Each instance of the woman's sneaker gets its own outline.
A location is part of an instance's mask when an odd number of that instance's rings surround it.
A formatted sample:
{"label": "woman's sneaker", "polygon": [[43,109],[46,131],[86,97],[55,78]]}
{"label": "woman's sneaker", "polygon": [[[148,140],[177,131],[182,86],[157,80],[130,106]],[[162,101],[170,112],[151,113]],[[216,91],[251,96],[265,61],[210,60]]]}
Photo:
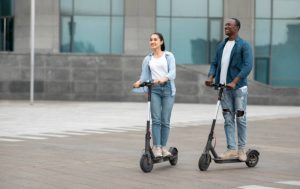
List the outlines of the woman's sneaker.
{"label": "woman's sneaker", "polygon": [[162,151],[161,147],[157,146],[153,146],[152,151],[155,158],[157,157],[161,157],[162,155]]}
{"label": "woman's sneaker", "polygon": [[238,151],[229,149],[223,153],[219,156],[221,159],[228,159],[237,158],[238,156],[237,152]]}
{"label": "woman's sneaker", "polygon": [[172,154],[170,153],[166,147],[162,147],[162,156],[164,157],[168,156],[172,156]]}
{"label": "woman's sneaker", "polygon": [[246,161],[247,160],[247,156],[244,149],[239,149],[238,152],[238,157],[240,161]]}

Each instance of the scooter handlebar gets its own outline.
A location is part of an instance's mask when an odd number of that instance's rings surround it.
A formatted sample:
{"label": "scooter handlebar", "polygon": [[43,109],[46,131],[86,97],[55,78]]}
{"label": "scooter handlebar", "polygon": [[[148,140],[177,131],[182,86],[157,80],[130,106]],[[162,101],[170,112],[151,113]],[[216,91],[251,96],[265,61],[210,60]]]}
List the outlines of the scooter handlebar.
{"label": "scooter handlebar", "polygon": [[223,88],[223,89],[227,87],[226,84],[219,84],[213,83],[209,86],[211,87],[215,87],[215,89],[218,89]]}
{"label": "scooter handlebar", "polygon": [[154,85],[155,84],[151,81],[147,81],[142,83],[141,83],[139,87],[144,87],[145,86],[149,87]]}

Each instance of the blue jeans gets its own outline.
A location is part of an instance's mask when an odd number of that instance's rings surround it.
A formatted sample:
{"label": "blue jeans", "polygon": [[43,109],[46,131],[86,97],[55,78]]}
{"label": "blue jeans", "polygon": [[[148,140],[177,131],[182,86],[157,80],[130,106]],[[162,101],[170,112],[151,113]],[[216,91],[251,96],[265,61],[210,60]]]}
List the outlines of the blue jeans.
{"label": "blue jeans", "polygon": [[167,84],[157,85],[153,86],[151,94],[151,111],[152,125],[153,145],[160,146],[166,146],[169,135],[170,129],[170,122],[171,114],[174,102],[175,96],[171,96],[172,93],[171,88],[170,82],[165,83]]}
{"label": "blue jeans", "polygon": [[238,149],[244,149],[246,145],[247,141],[247,126],[246,111],[248,91],[247,87],[243,87],[241,88],[232,90],[228,90],[224,89],[223,96],[221,103],[223,111],[223,116],[225,120],[224,125],[225,132],[226,136],[227,146],[228,149],[236,149],[235,134],[235,125],[237,125],[238,147]]}

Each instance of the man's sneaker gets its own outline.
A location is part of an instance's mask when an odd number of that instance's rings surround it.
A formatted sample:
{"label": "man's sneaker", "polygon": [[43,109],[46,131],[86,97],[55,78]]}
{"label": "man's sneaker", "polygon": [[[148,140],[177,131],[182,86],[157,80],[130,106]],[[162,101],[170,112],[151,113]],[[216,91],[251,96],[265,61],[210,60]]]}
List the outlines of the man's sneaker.
{"label": "man's sneaker", "polygon": [[154,157],[161,157],[162,156],[162,152],[161,147],[157,146],[153,146],[152,150]]}
{"label": "man's sneaker", "polygon": [[172,156],[172,154],[168,151],[166,147],[162,147],[162,156],[164,157],[168,156]]}
{"label": "man's sneaker", "polygon": [[247,160],[247,156],[244,149],[239,149],[238,152],[238,157],[240,161],[246,161]]}
{"label": "man's sneaker", "polygon": [[238,156],[237,152],[238,151],[229,149],[223,153],[219,156],[221,159],[226,159],[237,158]]}

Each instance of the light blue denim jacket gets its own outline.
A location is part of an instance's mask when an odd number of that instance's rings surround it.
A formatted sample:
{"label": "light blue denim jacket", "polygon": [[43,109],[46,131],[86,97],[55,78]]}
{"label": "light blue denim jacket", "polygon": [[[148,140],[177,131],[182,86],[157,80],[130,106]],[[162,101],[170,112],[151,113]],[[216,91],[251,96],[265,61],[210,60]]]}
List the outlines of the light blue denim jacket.
{"label": "light blue denim jacket", "polygon": [[[235,40],[235,44],[231,52],[229,65],[227,73],[226,83],[229,83],[233,81],[237,76],[240,77],[240,81],[237,83],[236,87],[237,89],[247,85],[247,77],[251,71],[252,67],[252,51],[251,47],[248,42],[239,37],[238,36]],[[209,71],[208,76],[212,76],[211,75],[215,78],[215,82],[218,83],[220,82],[221,62],[223,51],[225,45],[228,40],[228,38],[227,38],[217,46],[215,59],[214,60],[211,65]]]}
{"label": "light blue denim jacket", "polygon": [[[171,85],[172,95],[173,97],[176,93],[175,81],[176,75],[176,66],[175,59],[174,55],[170,52],[166,51],[164,51],[168,65],[168,73],[166,77],[169,79]],[[150,66],[149,68],[149,63],[153,55],[153,53],[151,53],[145,57],[143,61],[141,74],[140,79],[141,82],[150,81],[152,80]]]}

